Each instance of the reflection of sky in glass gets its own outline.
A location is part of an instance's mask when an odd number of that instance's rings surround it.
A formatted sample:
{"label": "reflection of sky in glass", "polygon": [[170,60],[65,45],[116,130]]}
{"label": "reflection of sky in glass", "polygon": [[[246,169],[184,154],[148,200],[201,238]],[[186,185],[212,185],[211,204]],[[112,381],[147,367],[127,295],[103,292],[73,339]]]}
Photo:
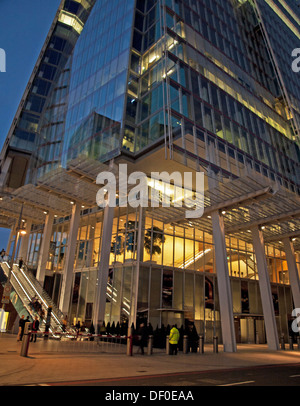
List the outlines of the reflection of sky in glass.
{"label": "reflection of sky in glass", "polygon": [[[63,160],[63,166],[68,159],[75,158],[78,154],[87,153],[92,157],[98,158],[110,148],[116,148],[119,143],[119,133],[115,143],[106,144],[106,148],[102,148],[103,137],[108,138],[108,134],[112,135],[108,128],[114,126],[116,122],[122,121],[128,64],[134,4],[134,0],[108,0],[97,2],[79,39],[74,51],[72,64],[70,88],[66,121]],[[102,137],[93,135],[105,128],[107,134]],[[111,119],[109,123],[106,118]]]}
{"label": "reflection of sky in glass", "polygon": [[[286,87],[293,104],[296,106],[298,111],[300,110],[300,82],[297,75],[291,69],[291,51],[299,47],[299,39],[295,33],[297,28],[299,32],[299,27],[296,20],[293,19],[291,15],[287,10],[280,2],[276,1],[276,5],[280,10],[278,14],[273,11],[264,1],[259,0],[259,5],[262,11],[263,19],[273,51]],[[299,15],[296,4],[292,1],[289,1],[288,4],[294,16]],[[287,48],[286,44],[290,44]]]}

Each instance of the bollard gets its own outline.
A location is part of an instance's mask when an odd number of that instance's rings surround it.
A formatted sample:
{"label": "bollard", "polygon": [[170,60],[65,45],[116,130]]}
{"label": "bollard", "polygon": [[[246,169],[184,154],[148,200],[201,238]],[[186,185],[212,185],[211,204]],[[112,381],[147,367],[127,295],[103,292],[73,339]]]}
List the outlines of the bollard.
{"label": "bollard", "polygon": [[133,328],[130,328],[129,326],[128,330],[127,345],[127,354],[128,356],[132,356],[133,354]]}
{"label": "bollard", "polygon": [[170,347],[169,340],[169,336],[167,336],[166,339],[166,354],[169,355],[170,355]]}
{"label": "bollard", "polygon": [[21,351],[20,356],[27,357],[28,355],[29,341],[30,343],[31,329],[32,323],[28,322],[25,323],[24,333],[22,341]]}
{"label": "bollard", "polygon": [[297,345],[299,351],[300,349],[300,336],[297,336]]}
{"label": "bollard", "polygon": [[293,339],[290,335],[289,340],[289,349],[291,350],[295,349],[293,347]]}
{"label": "bollard", "polygon": [[218,353],[218,338],[219,337],[215,336],[213,338],[213,349],[214,353]]}
{"label": "bollard", "polygon": [[183,340],[183,354],[187,354],[188,352],[188,336],[186,335],[184,335]]}
{"label": "bollard", "polygon": [[148,339],[148,355],[152,355],[153,351],[153,337],[151,334]]}
{"label": "bollard", "polygon": [[204,336],[200,336],[199,339],[199,354],[203,354],[204,352]]}
{"label": "bollard", "polygon": [[285,350],[285,345],[284,334],[282,334],[280,339],[281,345],[281,349],[284,350]]}

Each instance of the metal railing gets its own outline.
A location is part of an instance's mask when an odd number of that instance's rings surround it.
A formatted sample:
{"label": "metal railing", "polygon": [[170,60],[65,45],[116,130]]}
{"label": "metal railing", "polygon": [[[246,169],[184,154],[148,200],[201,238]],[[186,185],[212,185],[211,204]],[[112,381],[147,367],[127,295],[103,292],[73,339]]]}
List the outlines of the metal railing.
{"label": "metal railing", "polygon": [[25,279],[34,286],[34,289],[38,292],[39,296],[43,299],[47,306],[52,308],[52,314],[56,316],[59,321],[63,318],[63,314],[44,289],[37,279],[34,276],[25,263],[22,267],[26,269],[20,269],[19,267],[20,272],[24,275]]}
{"label": "metal railing", "polygon": [[[13,268],[11,270],[8,263],[5,261],[1,263],[4,274],[8,277],[10,271],[10,281],[14,289],[25,308],[32,317],[36,316],[40,316],[39,312],[31,305],[32,298],[36,296],[38,300],[45,315],[46,315],[49,307],[53,308],[52,309],[50,325],[50,331],[56,331],[63,330],[62,323],[62,314],[55,304],[43,289],[39,283],[29,271],[27,272],[19,268],[18,264],[13,264]],[[46,322],[44,317],[42,326],[45,326]]]}

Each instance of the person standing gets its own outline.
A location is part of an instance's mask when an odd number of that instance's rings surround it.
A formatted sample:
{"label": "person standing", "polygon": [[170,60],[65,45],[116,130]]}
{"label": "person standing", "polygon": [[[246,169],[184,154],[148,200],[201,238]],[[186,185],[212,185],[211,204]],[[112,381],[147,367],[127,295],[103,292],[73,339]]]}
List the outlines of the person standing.
{"label": "person standing", "polygon": [[138,331],[139,341],[139,347],[141,351],[141,354],[144,355],[144,347],[147,346],[147,339],[148,337],[146,328],[144,324],[145,323],[141,323],[141,324]]}
{"label": "person standing", "polygon": [[174,355],[173,354],[177,355],[178,342],[179,342],[180,335],[179,331],[176,326],[177,325],[173,325],[171,330],[170,333],[169,339],[170,349],[170,355]]}
{"label": "person standing", "polygon": [[19,268],[22,269],[23,265],[24,262],[22,258],[20,258],[19,263]]}
{"label": "person standing", "polygon": [[63,318],[62,323],[63,331],[65,332],[67,328],[68,324],[68,320],[67,315]]}
{"label": "person standing", "polygon": [[19,329],[18,334],[17,341],[22,341],[23,333],[24,335],[25,322],[24,315],[22,315],[19,321]]}
{"label": "person standing", "polygon": [[39,331],[39,321],[37,316],[35,316],[35,320],[33,321],[32,328],[32,332],[30,341],[32,342],[33,340],[33,336],[34,338],[34,342],[36,342],[37,334],[38,329]]}

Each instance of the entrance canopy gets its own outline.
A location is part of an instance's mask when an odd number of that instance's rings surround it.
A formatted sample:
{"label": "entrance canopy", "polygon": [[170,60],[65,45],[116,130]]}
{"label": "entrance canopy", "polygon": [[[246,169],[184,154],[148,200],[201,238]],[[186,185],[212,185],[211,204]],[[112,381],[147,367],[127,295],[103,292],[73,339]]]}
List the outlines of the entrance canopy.
{"label": "entrance canopy", "polygon": [[[281,239],[287,236],[294,240],[295,249],[300,249],[300,197],[297,195],[276,184],[266,184],[263,178],[244,177],[229,181],[205,192],[204,213],[202,217],[198,218],[189,219],[185,217],[186,207],[163,207],[148,209],[147,215],[166,223],[179,224],[189,227],[195,227],[212,234],[211,212],[218,211],[224,216],[225,233],[241,239],[252,244],[252,237],[250,228],[257,226],[263,230],[264,234],[265,242],[271,242],[279,248],[282,248],[282,244]],[[299,244],[297,241],[297,236],[299,236]]]}
{"label": "entrance canopy", "polygon": [[[281,240],[289,236],[293,241],[295,250],[300,250],[300,196],[275,183],[270,183],[265,177],[252,175],[233,179],[226,179],[216,187],[206,190],[204,196],[204,215],[199,218],[186,218],[186,210],[192,210],[185,206],[183,201],[182,207],[164,207],[160,206],[153,208],[149,206],[146,210],[147,215],[168,224],[180,224],[187,227],[194,227],[206,232],[212,234],[211,214],[216,211],[220,212],[224,217],[225,234],[252,243],[251,228],[257,226],[263,230],[265,242],[274,244],[278,249],[283,247]],[[26,185],[3,197],[0,201],[0,220],[4,227],[10,226],[10,218],[19,218],[23,203],[22,216],[37,224],[43,224],[45,220],[45,214],[50,211],[57,215],[62,217],[70,215],[72,210],[72,204],[77,203],[86,208],[96,206],[96,195],[100,186],[96,184],[97,174],[101,171],[108,170],[108,166],[104,164],[85,161],[72,162],[68,169],[58,168],[37,181],[37,185]]]}

